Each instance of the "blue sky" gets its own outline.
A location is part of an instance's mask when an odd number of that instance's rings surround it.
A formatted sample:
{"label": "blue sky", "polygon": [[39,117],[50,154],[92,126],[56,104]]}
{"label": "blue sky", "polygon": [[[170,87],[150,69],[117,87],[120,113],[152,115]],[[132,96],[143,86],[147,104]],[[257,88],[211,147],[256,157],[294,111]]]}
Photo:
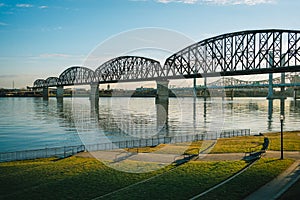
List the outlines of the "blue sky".
{"label": "blue sky", "polygon": [[[11,88],[13,80],[16,88],[30,86],[36,78],[46,78],[50,76],[57,76],[63,71],[70,66],[83,64],[86,58],[97,46],[110,38],[124,32],[145,27],[155,27],[179,32],[195,41],[199,41],[206,38],[224,33],[252,29],[280,28],[285,29],[300,29],[300,3],[296,0],[46,0],[37,0],[33,1],[25,0],[0,0],[0,88]],[[89,68],[95,69],[97,64]]]}

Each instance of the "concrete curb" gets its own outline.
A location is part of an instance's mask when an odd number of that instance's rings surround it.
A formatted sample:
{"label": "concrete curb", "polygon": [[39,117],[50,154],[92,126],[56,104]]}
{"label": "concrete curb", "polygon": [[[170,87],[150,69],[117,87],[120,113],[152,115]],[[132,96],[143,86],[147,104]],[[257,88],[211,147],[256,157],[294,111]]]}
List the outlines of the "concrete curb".
{"label": "concrete curb", "polygon": [[300,161],[297,161],[294,163],[298,163],[298,167],[297,165],[296,167],[290,175],[292,180],[287,183],[283,189],[282,187],[282,190],[274,196],[274,199],[278,199],[280,197],[294,184],[300,179]]}
{"label": "concrete curb", "polygon": [[278,198],[292,186],[300,177],[300,165],[299,167],[300,161],[296,160],[292,165],[274,179],[251,194],[244,199],[247,200],[252,200],[263,199],[274,200]]}

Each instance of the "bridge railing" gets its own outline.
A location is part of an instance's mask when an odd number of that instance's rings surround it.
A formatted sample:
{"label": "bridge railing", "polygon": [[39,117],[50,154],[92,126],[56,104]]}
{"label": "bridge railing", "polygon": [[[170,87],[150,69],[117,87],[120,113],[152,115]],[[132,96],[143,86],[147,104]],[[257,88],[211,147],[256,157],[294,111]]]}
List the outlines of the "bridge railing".
{"label": "bridge railing", "polygon": [[87,151],[91,152],[93,151],[108,150],[130,148],[135,148],[156,146],[160,144],[171,144],[189,142],[197,141],[202,140],[214,140],[220,138],[227,138],[239,136],[245,136],[250,135],[250,129],[240,129],[236,130],[225,130],[217,132],[210,132],[198,134],[192,134],[172,136],[157,137],[141,139],[119,141],[108,143],[91,144],[87,145],[68,146],[42,149],[21,151],[0,153],[0,162],[7,162],[12,161],[33,159],[42,158],[48,158],[52,157],[65,158],[76,154],[80,152]]}

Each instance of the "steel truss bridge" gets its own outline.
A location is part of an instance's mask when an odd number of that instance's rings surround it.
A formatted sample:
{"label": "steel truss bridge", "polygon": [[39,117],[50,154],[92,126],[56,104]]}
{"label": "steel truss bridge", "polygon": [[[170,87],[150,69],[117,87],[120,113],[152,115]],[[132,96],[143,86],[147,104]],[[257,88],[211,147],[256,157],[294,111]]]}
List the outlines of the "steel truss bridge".
{"label": "steel truss bridge", "polygon": [[[224,77],[209,83],[205,86],[197,86],[197,89],[226,89],[245,88],[265,88],[269,87],[269,79],[262,80],[256,81],[247,81],[231,77]],[[292,75],[294,74],[289,73],[285,75],[285,79],[284,83],[282,83],[281,77],[274,78],[272,79],[272,83],[273,87],[300,87],[300,75],[298,74]]]}
{"label": "steel truss bridge", "polygon": [[90,69],[82,66],[73,66],[67,69],[57,77],[51,77],[34,81],[33,89],[52,87],[59,87],[75,85],[86,85],[122,82],[154,81],[174,79],[211,77],[244,75],[274,73],[293,72],[300,72],[300,31],[294,30],[286,30],[270,29],[268,30],[260,30],[244,31],[225,34],[203,40],[187,47],[170,56],[162,66],[158,61],[149,58],[134,56],[123,56],[114,58],[101,65],[95,70]]}

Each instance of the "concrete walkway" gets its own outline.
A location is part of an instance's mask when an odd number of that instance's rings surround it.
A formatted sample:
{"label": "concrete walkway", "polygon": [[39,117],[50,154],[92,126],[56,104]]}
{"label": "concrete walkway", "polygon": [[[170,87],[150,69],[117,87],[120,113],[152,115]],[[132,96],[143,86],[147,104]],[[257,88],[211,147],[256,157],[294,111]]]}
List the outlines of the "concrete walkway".
{"label": "concrete walkway", "polygon": [[83,152],[76,155],[76,156],[85,157],[93,157],[100,160],[107,161],[115,162],[119,162],[127,160],[134,161],[146,162],[161,163],[171,163],[183,156],[175,154],[150,153],[131,153],[124,150],[115,150],[113,151],[105,151],[87,152]]}
{"label": "concrete walkway", "polygon": [[264,199],[273,200],[278,199],[281,195],[291,187],[296,181],[300,179],[300,162],[298,159],[297,161],[290,166],[290,167],[277,177],[270,182],[265,185],[258,190],[247,197],[246,196],[245,200],[266,200]]}
{"label": "concrete walkway", "polygon": [[[245,198],[245,200],[266,200],[264,199],[273,200],[277,199],[286,191],[298,180],[300,180],[300,152],[284,152],[284,158],[291,158],[297,160],[289,168],[273,180],[262,187],[252,194]],[[90,152],[84,152],[77,155],[83,157],[93,157],[102,160],[109,160],[115,162],[121,162],[124,160],[130,160],[146,162],[153,162],[162,164],[166,164],[171,163],[180,158],[180,155],[170,154],[148,153],[129,153],[125,151],[116,150],[114,151],[101,151],[89,153]],[[234,160],[240,160],[246,155],[243,153],[227,153],[225,154],[209,154],[199,155],[198,161],[211,161]],[[268,151],[262,156],[269,158],[280,158],[280,152],[276,151]]]}

